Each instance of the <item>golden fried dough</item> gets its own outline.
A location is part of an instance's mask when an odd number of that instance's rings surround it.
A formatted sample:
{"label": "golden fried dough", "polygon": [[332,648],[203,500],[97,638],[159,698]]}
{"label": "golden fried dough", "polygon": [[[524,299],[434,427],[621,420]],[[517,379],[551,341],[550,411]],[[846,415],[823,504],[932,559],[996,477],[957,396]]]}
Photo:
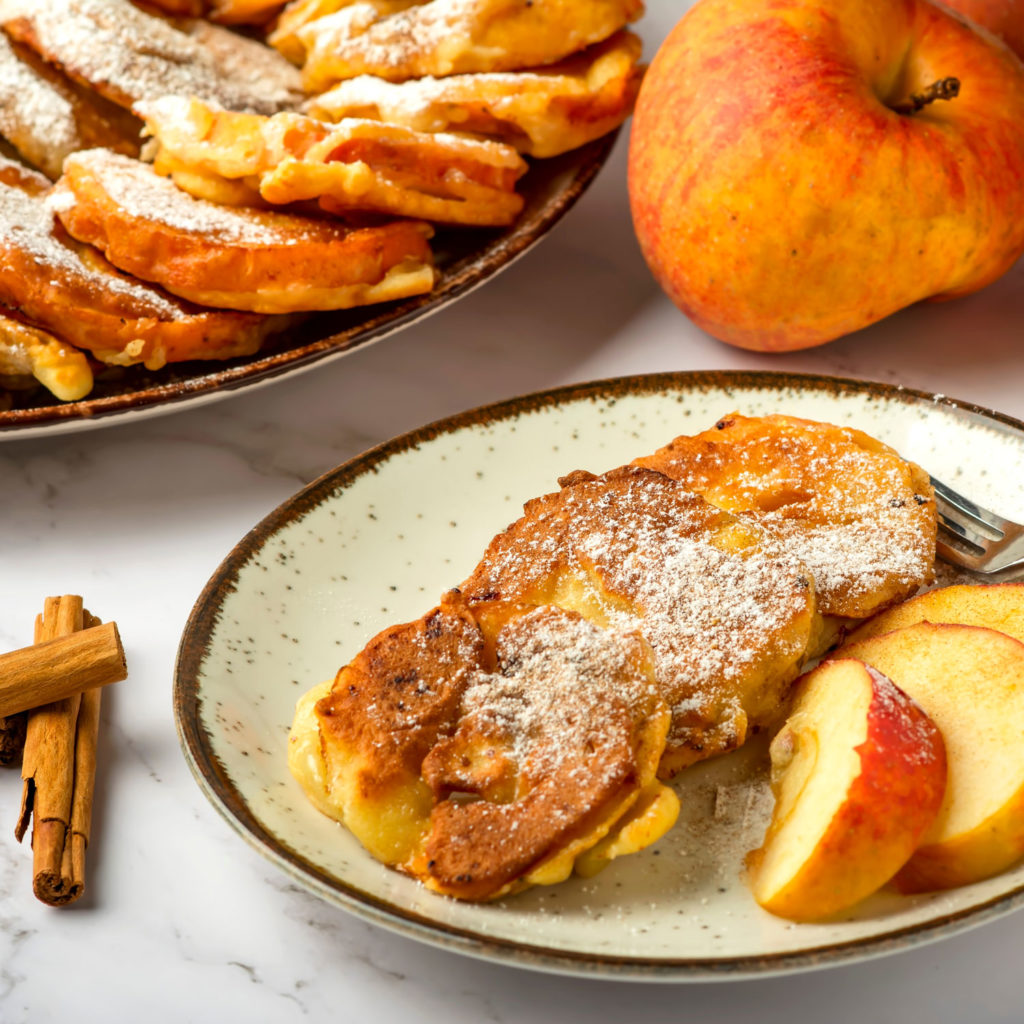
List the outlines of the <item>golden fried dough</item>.
{"label": "golden fried dough", "polygon": [[85,354],[47,332],[26,325],[12,318],[8,311],[0,310],[0,378],[8,386],[23,384],[28,378],[40,383],[61,401],[76,401],[88,395],[93,385],[93,373]]}
{"label": "golden fried dough", "polygon": [[933,577],[936,525],[933,492],[926,472],[904,460],[893,449],[858,430],[786,416],[745,417],[733,413],[713,428],[691,437],[681,436],[653,454],[633,462],[669,475],[716,505],[756,523],[779,549],[803,562],[814,577],[819,606],[824,615],[863,618],[912,594]]}
{"label": "golden fried dough", "polygon": [[367,75],[346,80],[306,104],[312,116],[334,121],[347,117],[368,118],[427,132],[452,131],[472,133],[512,145],[519,151],[537,157],[549,157],[574,149],[617,128],[631,112],[643,73],[638,63],[642,44],[638,36],[624,30],[608,40],[556,64],[534,70],[456,75],[443,78],[424,78],[395,83]]}
{"label": "golden fried dough", "polygon": [[307,52],[303,72],[304,87],[311,93],[322,92],[339,81],[365,74],[396,81],[428,76],[515,70],[553,63],[610,36],[643,13],[642,0],[478,0],[433,0],[396,13],[384,15],[371,4],[357,3],[305,25],[295,33]]}
{"label": "golden fried dough", "polygon": [[739,747],[750,731],[776,723],[783,710],[783,696],[816,639],[818,627],[811,574],[796,558],[776,556],[765,548],[760,529],[710,504],[659,472],[627,466],[598,477],[580,472],[563,479],[561,490],[527,502],[522,517],[493,539],[480,563],[461,588],[470,607],[494,600],[541,605],[552,604],[579,612],[598,625],[638,628],[655,651],[658,687],[673,716],[667,746],[659,772],[664,779],[690,763]]}
{"label": "golden fried dough", "polygon": [[118,152],[134,156],[138,153],[141,122],[128,112],[73,82],[54,68],[46,64],[27,48],[12,43],[0,32],[0,133],[24,159],[53,179],[60,176],[63,160],[70,152],[95,146],[106,146]]}
{"label": "golden fried dough", "polygon": [[72,237],[100,248],[116,268],[158,284],[177,296],[204,305],[266,313],[342,308],[400,298],[431,290],[434,278],[428,239],[433,230],[422,222],[396,221],[355,229],[323,219],[241,208],[227,208],[192,197],[144,163],[100,149],[69,156],[59,187],[68,191],[69,198],[54,201],[60,220]]}
{"label": "golden fried dough", "polygon": [[472,141],[449,135],[432,135],[370,121],[348,120],[335,125],[286,111],[270,117],[217,110],[194,99],[168,97],[136,105],[159,146],[154,163],[158,171],[169,171],[186,190],[190,180],[175,173],[182,165],[207,186],[213,176],[240,183],[268,202],[279,205],[313,200],[330,213],[368,211],[447,223],[488,226],[510,224],[524,203],[514,188],[527,166],[513,148],[496,143]]}
{"label": "golden fried dough", "polygon": [[[316,20],[350,5],[357,0],[292,0],[281,12],[267,41],[292,63],[300,65],[305,61],[306,48],[297,35],[299,29]],[[403,10],[427,0],[368,0],[380,14],[388,14]]]}
{"label": "golden fried dough", "polygon": [[[654,686],[652,652],[636,631],[603,629],[561,609],[489,605],[481,622],[471,615],[456,591],[420,620],[381,632],[340,674],[328,693],[319,687],[300,701],[290,736],[288,764],[318,809],[343,822],[375,858],[414,876],[435,891],[465,899],[490,899],[536,884],[564,881],[578,858],[604,841],[619,822],[633,826],[645,816],[661,828],[626,842],[628,853],[655,839],[675,821],[674,796],[653,780],[670,718]],[[660,802],[664,811],[655,819],[650,812]]]}
{"label": "golden fried dough", "polygon": [[[270,113],[295,106],[301,96],[296,70],[273,50],[236,35],[233,42],[221,37],[214,42],[180,30],[167,21],[144,12],[126,0],[4,0],[0,7],[0,23],[8,34],[77,81],[124,108],[139,100],[175,93],[203,98],[229,108]],[[249,62],[258,61],[258,72]]]}
{"label": "golden fried dough", "polygon": [[255,352],[268,332],[279,324],[270,318],[232,312],[198,309],[114,269],[97,250],[73,241],[55,221],[47,193],[9,183],[20,173],[12,170],[0,175],[0,301],[36,325],[91,353],[100,361],[122,365],[142,363],[153,370],[168,362],[189,359],[225,358]]}

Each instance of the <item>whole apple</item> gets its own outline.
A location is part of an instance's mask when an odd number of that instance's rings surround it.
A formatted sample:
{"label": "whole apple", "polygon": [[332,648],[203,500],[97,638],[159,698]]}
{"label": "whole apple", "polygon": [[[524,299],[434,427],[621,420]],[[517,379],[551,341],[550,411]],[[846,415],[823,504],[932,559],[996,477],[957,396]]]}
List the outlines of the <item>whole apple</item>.
{"label": "whole apple", "polygon": [[925,298],[950,298],[978,290],[1007,271],[1024,249],[1024,66],[1008,49],[929,0],[698,0],[661,45],[641,87],[630,140],[629,189],[634,226],[645,258],[665,291],[700,327],[730,344],[763,351],[797,349],[826,343]]}
{"label": "whole apple", "polygon": [[965,15],[1003,40],[1013,49],[1018,56],[1024,59],[1024,0],[944,0],[949,7]]}

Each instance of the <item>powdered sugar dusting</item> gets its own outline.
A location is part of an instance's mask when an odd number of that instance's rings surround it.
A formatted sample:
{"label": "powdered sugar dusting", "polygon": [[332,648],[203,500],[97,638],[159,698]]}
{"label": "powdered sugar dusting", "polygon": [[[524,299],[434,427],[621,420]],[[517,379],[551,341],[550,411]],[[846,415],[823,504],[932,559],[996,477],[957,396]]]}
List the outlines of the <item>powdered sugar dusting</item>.
{"label": "powdered sugar dusting", "polygon": [[776,660],[798,660],[808,637],[795,626],[812,606],[809,582],[803,567],[794,558],[771,555],[753,544],[742,551],[727,551],[716,544],[713,524],[723,518],[704,501],[656,474],[634,474],[626,488],[567,487],[560,496],[566,519],[565,528],[555,531],[543,515],[536,517],[535,528],[516,534],[515,543],[492,548],[475,577],[489,580],[503,597],[512,598],[531,589],[561,561],[570,573],[586,577],[596,573],[603,587],[616,598],[605,611],[612,625],[622,629],[639,629],[655,651],[658,681],[674,707],[674,734],[692,714],[699,720],[729,717],[729,704],[738,711],[744,680]]}
{"label": "powdered sugar dusting", "polygon": [[464,721],[476,732],[504,737],[510,744],[513,758],[519,766],[530,766],[531,773],[548,776],[555,771],[593,783],[593,766],[614,759],[600,757],[599,748],[619,746],[623,738],[611,727],[617,711],[627,710],[630,725],[642,719],[654,706],[659,693],[637,654],[641,640],[638,633],[617,629],[602,629],[580,618],[542,608],[506,627],[499,639],[499,664],[497,673],[474,673],[463,697]]}
{"label": "powdered sugar dusting", "polygon": [[[183,319],[184,311],[157,292],[132,278],[114,272],[104,273],[83,262],[73,248],[63,243],[55,234],[54,215],[46,197],[31,196],[19,189],[0,183],[0,219],[5,247],[17,249],[37,266],[39,275],[57,276],[82,288],[104,293],[113,292],[128,299],[140,309],[140,315],[157,317],[164,320]],[[61,201],[60,188],[49,194]]]}
{"label": "powdered sugar dusting", "polygon": [[55,87],[18,58],[5,36],[0,32],[0,133],[7,137],[19,135],[29,129],[35,138],[45,141],[46,146],[66,155],[81,143],[72,105]]}
{"label": "powdered sugar dusting", "polygon": [[85,80],[102,94],[126,107],[136,101],[172,93],[195,96],[234,109],[271,113],[297,102],[297,94],[252,65],[251,56],[227,59],[225,40],[219,36],[216,46],[204,45],[202,38],[187,34],[161,19],[142,12],[126,0],[2,0],[0,18],[6,26],[17,19],[29,24],[43,56],[62,65],[71,76]]}
{"label": "powdered sugar dusting", "polygon": [[215,241],[252,247],[294,245],[304,240],[304,221],[300,218],[241,208],[227,207],[193,197],[180,189],[169,179],[158,175],[148,164],[104,150],[97,149],[74,154],[70,167],[80,166],[96,179],[104,190],[128,215],[163,225],[177,232],[201,236]]}

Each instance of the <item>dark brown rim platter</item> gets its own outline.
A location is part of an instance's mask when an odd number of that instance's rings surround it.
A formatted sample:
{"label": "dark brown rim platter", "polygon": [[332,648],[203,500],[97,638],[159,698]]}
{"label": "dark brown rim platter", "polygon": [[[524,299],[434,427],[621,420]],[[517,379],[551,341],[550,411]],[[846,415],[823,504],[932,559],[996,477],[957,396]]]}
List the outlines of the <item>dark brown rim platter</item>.
{"label": "dark brown rim platter", "polygon": [[322,361],[340,357],[382,339],[434,313],[488,281],[539,242],[584,193],[606,161],[618,136],[616,132],[556,158],[534,162],[518,187],[527,204],[514,225],[504,230],[438,230],[434,244],[440,280],[430,294],[386,304],[316,315],[274,339],[255,355],[226,361],[173,364],[152,372],[140,366],[101,372],[90,395],[79,402],[59,403],[41,387],[14,398],[14,408],[0,412],[0,440],[34,437],[93,428],[129,417],[155,415],[210,401],[305,370]]}

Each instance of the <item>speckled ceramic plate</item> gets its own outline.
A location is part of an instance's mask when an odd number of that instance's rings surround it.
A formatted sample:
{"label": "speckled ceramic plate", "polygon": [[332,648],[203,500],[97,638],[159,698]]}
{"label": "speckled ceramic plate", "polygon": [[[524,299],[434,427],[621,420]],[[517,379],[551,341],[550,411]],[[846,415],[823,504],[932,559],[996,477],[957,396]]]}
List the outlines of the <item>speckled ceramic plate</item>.
{"label": "speckled ceramic plate", "polygon": [[781,411],[864,428],[974,497],[1009,516],[1024,520],[1024,424],[941,397],[860,382],[773,374],[704,373],[642,377],[584,385],[523,398],[454,417],[386,443],[317,480],[267,517],[234,548],[200,596],[183,635],[176,674],[175,707],[184,752],[204,792],[245,839],[311,892],[377,924],[452,950],[522,966],[576,974],[660,980],[735,978],[801,970],[890,953],[983,923],[1024,903],[1024,867],[955,891],[909,898],[883,891],[844,920],[824,925],[794,925],[772,917],[755,905],[740,878],[743,853],[759,844],[768,813],[764,750],[755,746],[691,769],[678,781],[685,813],[676,828],[651,850],[617,861],[597,878],[534,889],[491,905],[469,905],[439,897],[373,861],[344,829],[314,811],[286,770],[286,739],[295,701],[308,687],[328,678],[380,628],[419,616],[472,568],[490,537],[518,516],[523,500],[555,488],[556,477],[576,468],[604,471],[735,410],[750,414]]}
{"label": "speckled ceramic plate", "polygon": [[324,360],[335,359],[388,336],[432,314],[489,280],[536,244],[579,199],[608,158],[618,133],[612,134],[554,159],[535,161],[518,186],[527,202],[515,225],[503,231],[471,229],[439,231],[433,242],[440,278],[431,294],[376,306],[318,315],[272,340],[256,355],[220,362],[196,362],[171,365],[153,373],[140,366],[108,370],[98,377],[93,392],[80,402],[58,403],[42,387],[14,397],[15,407],[0,413],[0,440],[21,439],[82,430],[192,407],[223,398],[242,388],[249,389],[303,371]]}

